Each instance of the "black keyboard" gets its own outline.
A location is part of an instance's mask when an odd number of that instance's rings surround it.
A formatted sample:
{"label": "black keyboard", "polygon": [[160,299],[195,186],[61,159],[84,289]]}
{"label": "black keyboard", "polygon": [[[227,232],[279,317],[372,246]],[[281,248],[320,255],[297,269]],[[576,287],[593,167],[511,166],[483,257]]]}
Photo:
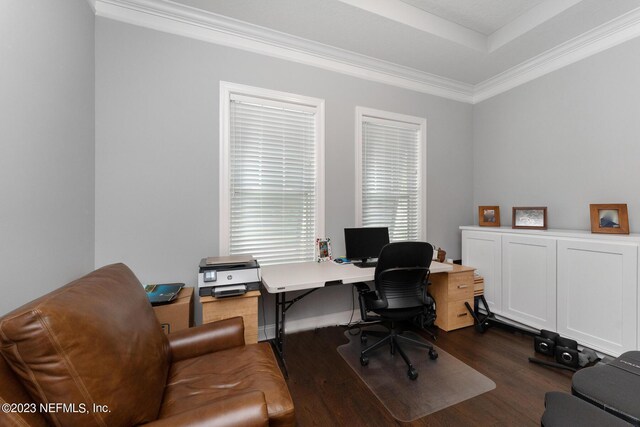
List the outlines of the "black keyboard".
{"label": "black keyboard", "polygon": [[370,262],[364,262],[354,263],[355,266],[362,268],[367,268],[376,267],[377,265],[377,261],[372,261]]}

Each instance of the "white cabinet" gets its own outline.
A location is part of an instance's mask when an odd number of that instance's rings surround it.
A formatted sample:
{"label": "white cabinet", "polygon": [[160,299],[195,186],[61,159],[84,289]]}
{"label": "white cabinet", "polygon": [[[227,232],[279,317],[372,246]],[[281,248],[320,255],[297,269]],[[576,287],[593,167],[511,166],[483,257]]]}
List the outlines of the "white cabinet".
{"label": "white cabinet", "polygon": [[534,236],[503,234],[502,239],[502,315],[516,321],[538,329],[556,330],[556,239]]}
{"label": "white cabinet", "polygon": [[570,239],[558,239],[558,331],[561,335],[573,338],[581,344],[614,355],[637,348],[637,339],[638,325],[637,321],[638,305],[637,284],[638,244],[631,244]]}
{"label": "white cabinet", "polygon": [[580,344],[616,357],[625,351],[640,349],[640,300],[638,269],[640,253],[640,235],[619,236],[607,235],[594,235],[587,231],[565,230],[530,230],[466,226],[462,228],[462,260],[464,265],[474,267],[485,279],[485,295],[491,310],[502,318],[535,328],[556,331],[565,337],[577,340]]}
{"label": "white cabinet", "polygon": [[500,314],[502,305],[501,300],[501,237],[500,233],[480,232],[463,230],[462,235],[462,264],[476,268],[477,273],[484,278],[484,295],[491,311]]}

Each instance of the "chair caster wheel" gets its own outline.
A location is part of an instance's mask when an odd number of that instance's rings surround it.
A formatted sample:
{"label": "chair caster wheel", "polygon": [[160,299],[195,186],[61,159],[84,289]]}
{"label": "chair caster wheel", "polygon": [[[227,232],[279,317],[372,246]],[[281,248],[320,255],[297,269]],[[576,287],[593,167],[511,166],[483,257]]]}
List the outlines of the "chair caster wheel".
{"label": "chair caster wheel", "polygon": [[415,368],[411,367],[410,367],[408,371],[408,376],[410,379],[411,380],[416,380],[418,376],[418,372]]}
{"label": "chair caster wheel", "polygon": [[367,366],[369,363],[369,358],[366,356],[361,356],[360,358],[360,362],[362,366]]}
{"label": "chair caster wheel", "polygon": [[362,344],[366,344],[368,340],[367,336],[365,335],[361,335],[360,339],[361,343]]}
{"label": "chair caster wheel", "polygon": [[429,356],[431,360],[436,360],[438,357],[438,353],[434,350],[429,350]]}

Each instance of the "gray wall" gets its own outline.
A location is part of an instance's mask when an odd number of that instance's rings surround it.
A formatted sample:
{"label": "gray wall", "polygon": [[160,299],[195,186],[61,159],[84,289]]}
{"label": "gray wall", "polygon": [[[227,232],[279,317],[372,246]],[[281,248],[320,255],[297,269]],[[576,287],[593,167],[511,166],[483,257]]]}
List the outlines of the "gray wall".
{"label": "gray wall", "polygon": [[[547,206],[549,228],[590,229],[589,203],[628,203],[631,232],[640,232],[640,199],[638,187],[640,180],[640,39],[635,39],[552,73],[474,106],[474,205],[500,205],[502,225],[511,225],[511,207],[516,206]],[[475,225],[479,221],[474,209]]]}
{"label": "gray wall", "polygon": [[86,0],[39,1],[3,0],[0,22],[0,114],[2,123],[0,130],[0,268],[2,274],[0,308],[2,314],[71,280],[92,270],[94,262],[94,16]]}
{"label": "gray wall", "polygon": [[[137,27],[97,17],[96,30],[96,267],[121,260],[128,264],[143,282],[178,281],[195,285],[199,258],[218,255],[219,84],[221,80],[326,99],[326,235],[332,238],[334,254],[344,254],[343,228],[355,225],[354,155],[355,105],[427,117],[428,240],[445,248],[452,257],[460,257],[459,225],[472,222],[472,106],[367,81],[311,67]],[[316,294],[291,311],[290,319],[350,310],[352,303],[348,289],[327,289]]]}

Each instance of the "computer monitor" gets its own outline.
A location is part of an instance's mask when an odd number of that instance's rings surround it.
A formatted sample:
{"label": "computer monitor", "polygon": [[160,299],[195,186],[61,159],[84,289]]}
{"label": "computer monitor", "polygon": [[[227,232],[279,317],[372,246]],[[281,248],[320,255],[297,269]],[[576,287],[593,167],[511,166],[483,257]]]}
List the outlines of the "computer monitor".
{"label": "computer monitor", "polygon": [[350,260],[360,260],[360,263],[353,264],[360,267],[371,267],[375,266],[375,262],[367,262],[368,259],[378,258],[380,252],[385,245],[389,243],[389,235],[387,227],[366,227],[362,228],[344,228],[345,236],[346,257]]}

